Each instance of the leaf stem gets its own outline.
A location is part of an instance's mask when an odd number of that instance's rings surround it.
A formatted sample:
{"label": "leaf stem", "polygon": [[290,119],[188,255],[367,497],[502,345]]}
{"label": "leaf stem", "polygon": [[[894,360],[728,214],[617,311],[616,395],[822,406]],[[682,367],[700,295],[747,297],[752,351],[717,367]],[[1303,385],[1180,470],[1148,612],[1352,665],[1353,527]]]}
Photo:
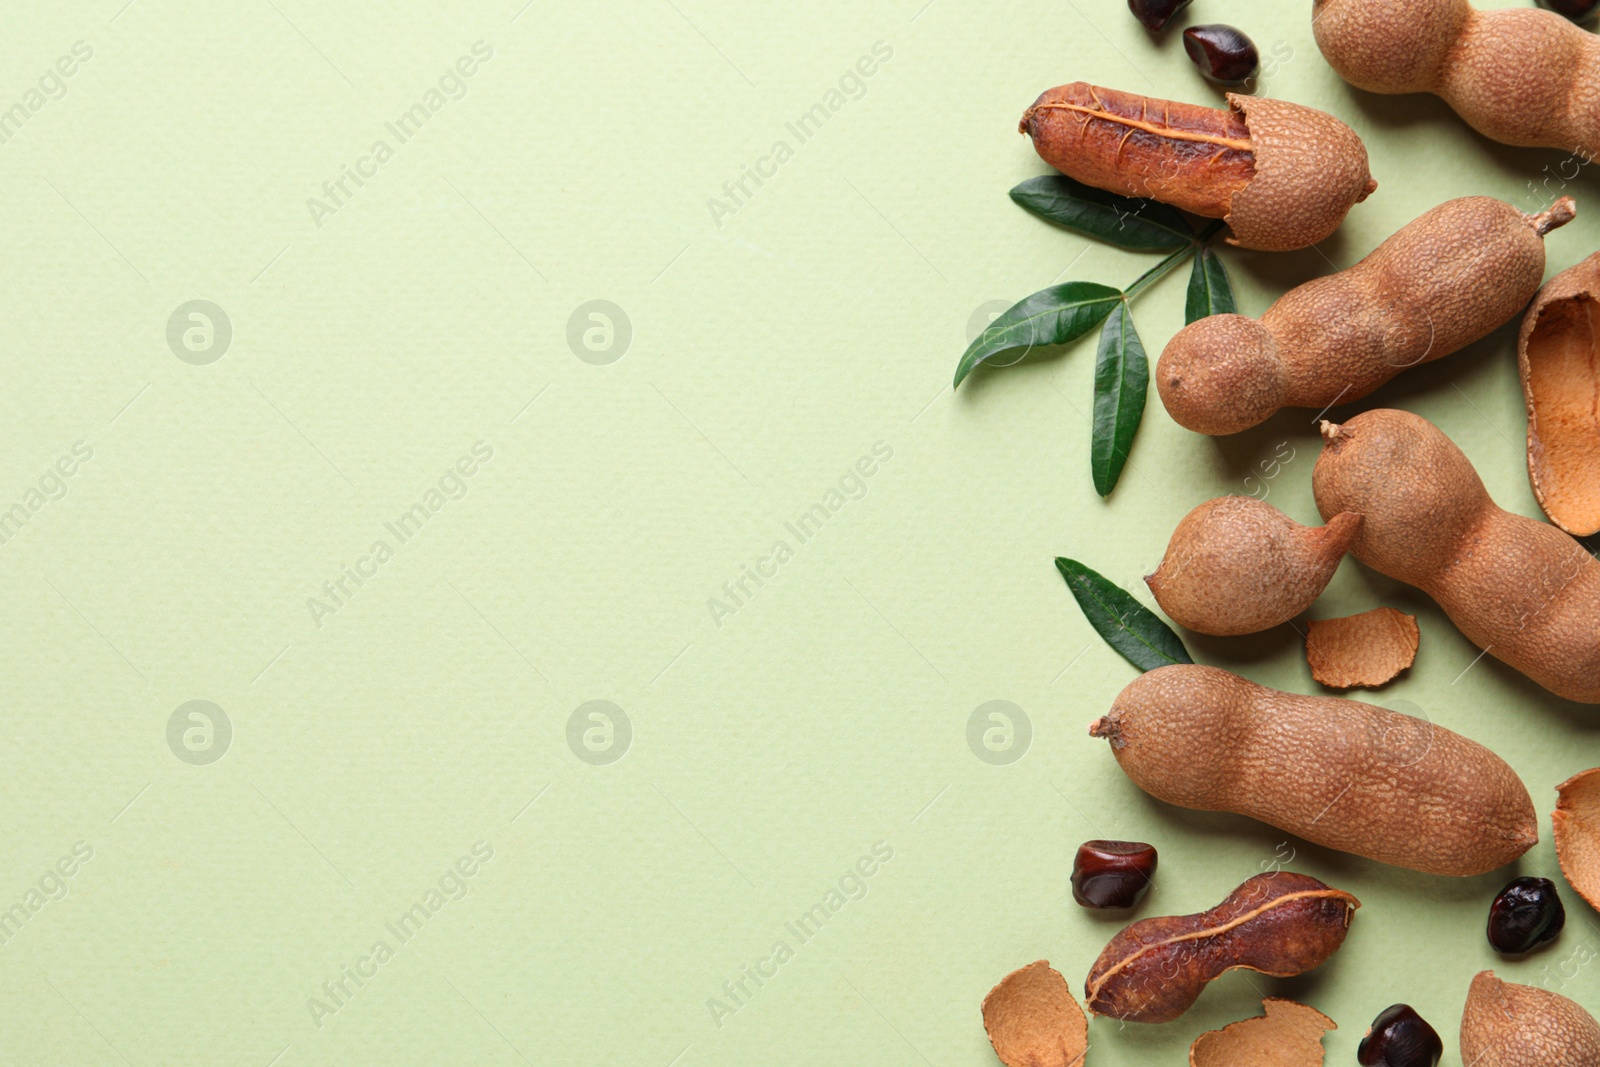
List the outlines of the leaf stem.
{"label": "leaf stem", "polygon": [[1156,265],[1142,275],[1124,291],[1124,301],[1130,301],[1200,249],[1226,225],[1225,221],[1217,220],[1200,233],[1191,243],[1172,252]]}

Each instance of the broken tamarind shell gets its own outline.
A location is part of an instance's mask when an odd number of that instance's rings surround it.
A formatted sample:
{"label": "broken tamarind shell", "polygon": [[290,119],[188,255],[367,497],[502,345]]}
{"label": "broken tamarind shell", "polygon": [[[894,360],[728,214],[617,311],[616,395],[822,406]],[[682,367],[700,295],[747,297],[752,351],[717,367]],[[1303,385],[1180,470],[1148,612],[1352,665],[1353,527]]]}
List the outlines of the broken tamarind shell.
{"label": "broken tamarind shell", "polygon": [[1307,659],[1314,679],[1322,685],[1334,688],[1374,687],[1384,685],[1412,666],[1419,646],[1420,631],[1415,617],[1386,606],[1353,616],[1309,622],[1306,640]]}
{"label": "broken tamarind shell", "polygon": [[1289,621],[1311,606],[1328,584],[1359,529],[1361,515],[1341,514],[1322,527],[1304,527],[1261,499],[1231,495],[1203,503],[1189,513],[1176,527],[1159,568],[1145,579],[1160,607],[1175,621],[1190,630],[1220,637],[1257,633]]}
{"label": "broken tamarind shell", "polygon": [[1019,127],[1045,162],[1078,181],[1125,196],[1156,199],[1199,215],[1225,219],[1233,230],[1229,242],[1247,248],[1271,251],[1295,250],[1319,242],[1336,230],[1351,207],[1376,190],[1363,143],[1350,127],[1324,112],[1279,100],[1228,94],[1229,110],[1156,99],[1076,82],[1046,91],[1024,114]]}
{"label": "broken tamarind shell", "polygon": [[1591,907],[1600,909],[1600,767],[1575,774],[1557,786],[1558,804],[1552,816],[1554,841],[1560,867],[1568,882]]}
{"label": "broken tamarind shell", "polygon": [[990,991],[981,1005],[984,1024],[998,1058],[1008,1067],[1080,1067],[1087,1050],[1087,1018],[1071,993],[1063,976],[1043,959],[1010,973]]}
{"label": "broken tamarind shell", "polygon": [[1252,876],[1215,907],[1193,915],[1150,918],[1133,923],[1113,937],[1094,964],[1085,985],[1088,1011],[1129,1021],[1155,1023],[1175,1020],[1191,1007],[1209,982],[1229,969],[1244,968],[1277,977],[1292,977],[1319,966],[1343,944],[1358,899],[1306,875],[1282,871]]}
{"label": "broken tamarind shell", "polygon": [[1482,971],[1472,980],[1461,1023],[1460,1052],[1463,1063],[1476,1067],[1600,1067],[1600,1024],[1576,1002],[1543,988],[1504,982],[1491,971]]}
{"label": "broken tamarind shell", "polygon": [[1288,999],[1268,998],[1263,1001],[1264,1015],[1235,1022],[1219,1030],[1203,1033],[1191,1045],[1189,1056],[1190,1067],[1319,1067],[1324,1061],[1323,1036],[1338,1027],[1333,1020],[1311,1008]]}
{"label": "broken tamarind shell", "polygon": [[1519,339],[1519,366],[1528,415],[1528,464],[1532,488],[1544,513],[1559,527],[1580,538],[1600,531],[1600,256],[1599,252],[1553,278],[1536,296],[1523,321]]}

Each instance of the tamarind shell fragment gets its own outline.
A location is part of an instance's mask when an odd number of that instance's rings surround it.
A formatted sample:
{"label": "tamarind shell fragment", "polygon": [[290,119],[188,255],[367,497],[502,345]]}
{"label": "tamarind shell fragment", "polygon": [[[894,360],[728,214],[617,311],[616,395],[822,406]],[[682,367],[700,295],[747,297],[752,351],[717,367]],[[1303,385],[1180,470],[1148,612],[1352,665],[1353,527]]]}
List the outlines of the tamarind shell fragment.
{"label": "tamarind shell fragment", "polygon": [[1531,484],[1541,508],[1553,523],[1574,536],[1585,537],[1600,531],[1600,256],[1600,252],[1556,276],[1539,292],[1523,321],[1519,341],[1519,366],[1528,415],[1528,461]]}
{"label": "tamarind shell fragment", "polygon": [[1093,966],[1086,982],[1086,1004],[1091,1013],[1137,1022],[1159,1023],[1175,1020],[1192,1006],[1208,983],[1228,970],[1243,968],[1278,977],[1296,976],[1322,964],[1344,943],[1352,915],[1361,903],[1353,896],[1306,875],[1283,871],[1257,875],[1247,880],[1216,907],[1194,915],[1149,918],[1133,923],[1112,938]]}
{"label": "tamarind shell fragment", "polygon": [[1324,112],[1283,101],[1229,94],[1227,110],[1157,99],[1076,82],[1046,91],[1025,113],[1018,129],[1030,136],[1040,157],[1062,172],[1086,184],[1126,196],[1155,199],[1202,216],[1225,219],[1233,229],[1232,244],[1260,250],[1290,250],[1306,247],[1331,235],[1351,207],[1375,190],[1364,145],[1351,128]]}

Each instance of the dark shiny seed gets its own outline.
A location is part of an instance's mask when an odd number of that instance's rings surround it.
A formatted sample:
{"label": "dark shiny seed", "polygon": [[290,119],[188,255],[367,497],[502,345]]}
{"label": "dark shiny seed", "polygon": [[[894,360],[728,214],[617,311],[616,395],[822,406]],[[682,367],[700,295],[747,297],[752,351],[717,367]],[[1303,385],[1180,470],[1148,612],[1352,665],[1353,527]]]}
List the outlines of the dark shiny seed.
{"label": "dark shiny seed", "polygon": [[1128,0],[1130,10],[1149,31],[1156,32],[1162,30],[1171,19],[1188,6],[1191,0]]}
{"label": "dark shiny seed", "polygon": [[1554,940],[1565,926],[1565,910],[1554,884],[1549,878],[1523,877],[1510,882],[1498,895],[1491,906],[1487,927],[1487,936],[1492,947],[1504,954],[1521,954]]}
{"label": "dark shiny seed", "polygon": [[1154,847],[1146,843],[1102,840],[1092,840],[1081,845],[1076,854],[1072,876],[1073,896],[1077,903],[1088,908],[1129,908],[1135,905],[1150,886],[1157,866],[1157,853]]}
{"label": "dark shiny seed", "polygon": [[1600,0],[1538,0],[1540,5],[1566,17],[1574,22],[1585,22],[1591,20],[1600,9]]}
{"label": "dark shiny seed", "polygon": [[1252,40],[1237,28],[1221,24],[1188,27],[1183,33],[1185,49],[1205,77],[1220,84],[1232,86],[1241,85],[1258,74],[1260,62],[1258,49]]}
{"label": "dark shiny seed", "polygon": [[1364,1067],[1436,1067],[1442,1057],[1443,1045],[1438,1033],[1408,1005],[1396,1003],[1379,1014],[1358,1047],[1357,1060]]}

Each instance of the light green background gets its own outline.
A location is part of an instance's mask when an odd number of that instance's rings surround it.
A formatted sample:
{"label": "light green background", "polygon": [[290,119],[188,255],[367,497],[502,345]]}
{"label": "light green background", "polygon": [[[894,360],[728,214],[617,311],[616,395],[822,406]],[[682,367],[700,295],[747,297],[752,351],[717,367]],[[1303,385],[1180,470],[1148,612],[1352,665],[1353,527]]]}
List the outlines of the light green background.
{"label": "light green background", "polygon": [[[991,1064],[978,1001],[1007,970],[1048,957],[1076,986],[1117,923],[1073,906],[1066,883],[1075,845],[1094,836],[1150,839],[1162,849],[1161,877],[1140,915],[1199,911],[1280,856],[1364,900],[1344,951],[1299,981],[1228,975],[1181,1021],[1156,1028],[1093,1024],[1091,1064],[1179,1063],[1197,1033],[1258,1012],[1260,993],[1301,997],[1337,1019],[1329,1061],[1346,1064],[1373,1014],[1405,999],[1454,1039],[1467,982],[1478,968],[1555,986],[1600,1009],[1597,917],[1568,891],[1569,929],[1555,949],[1522,963],[1497,962],[1481,936],[1487,901],[1511,872],[1453,882],[1312,849],[1258,824],[1167,809],[1138,793],[1084,728],[1135,674],[1085,625],[1050,562],[1073,554],[1138,591],[1181,514],[1212,495],[1255,491],[1307,522],[1316,439],[1306,412],[1215,443],[1175,427],[1154,399],[1120,489],[1103,504],[1088,479],[1092,342],[947,389],[974,311],[1072,277],[1124,285],[1151,263],[1039,223],[1008,202],[1008,187],[1044,170],[1014,124],[1038,91],[1074,80],[1215,103],[1171,36],[1152,43],[1117,0],[757,4],[678,0],[358,4],[108,0],[14,11],[0,40],[0,106],[19,101],[80,40],[94,55],[0,147],[6,388],[0,394],[0,502],[19,501],[80,440],[94,454],[0,551],[6,626],[0,908],[21,901],[79,841],[94,853],[0,948],[0,1062],[102,1064]],[[1333,110],[1365,137],[1382,188],[1318,251],[1225,255],[1245,310],[1257,314],[1288,285],[1353,262],[1404,222],[1450,196],[1491,193],[1532,208],[1530,185],[1563,156],[1486,144],[1435,101],[1367,98],[1344,87],[1314,49],[1307,3],[1199,0],[1193,18],[1230,18],[1281,60],[1261,91]],[[1504,754],[1548,813],[1556,781],[1600,761],[1595,712],[1559,701],[1477,653],[1429,603],[1349,562],[1314,613],[1330,616],[1388,603],[1421,615],[1420,662],[1387,692]],[[1503,505],[1533,515],[1510,329],[1376,395],[1431,417],[1467,450]],[[1299,639],[1289,627],[1249,642],[1190,639],[1196,655],[1266,683],[1311,692]],[[1021,761],[994,767],[968,749],[968,716],[991,699],[1020,705],[1033,732]],[[222,359],[192,366],[168,348],[168,316],[197,298],[224,308],[234,335]],[[619,762],[591,766],[567,745],[568,717],[597,698],[624,708],[633,738]],[[167,745],[168,717],[192,699],[224,708],[234,735],[220,761],[192,766]],[[624,308],[633,336],[620,361],[595,366],[568,348],[568,316],[594,298]],[[408,543],[384,530],[481,440],[494,454]],[[480,40],[494,53],[406,144],[385,131]],[[494,853],[406,944],[385,929],[480,842]],[[879,41],[893,56],[803,144],[787,129]],[[806,944],[786,930],[878,844],[892,855]],[[892,453],[806,544],[785,530],[877,446]],[[1552,274],[1596,248],[1600,206],[1590,174],[1573,185],[1586,214],[1549,239]],[[319,625],[306,603],[381,538],[395,555]],[[720,1026],[706,1004],[782,939],[794,954]],[[1140,299],[1136,320],[1153,355],[1181,324],[1182,274]],[[394,155],[318,225],[307,202],[383,138]],[[319,1027],[308,1002],[383,939],[394,954]],[[718,626],[707,605],[780,539],[793,555]],[[707,206],[782,139],[793,152],[731,215]],[[1547,839],[1520,870],[1558,877]],[[1246,480],[1280,453],[1294,457],[1266,484]]]}

